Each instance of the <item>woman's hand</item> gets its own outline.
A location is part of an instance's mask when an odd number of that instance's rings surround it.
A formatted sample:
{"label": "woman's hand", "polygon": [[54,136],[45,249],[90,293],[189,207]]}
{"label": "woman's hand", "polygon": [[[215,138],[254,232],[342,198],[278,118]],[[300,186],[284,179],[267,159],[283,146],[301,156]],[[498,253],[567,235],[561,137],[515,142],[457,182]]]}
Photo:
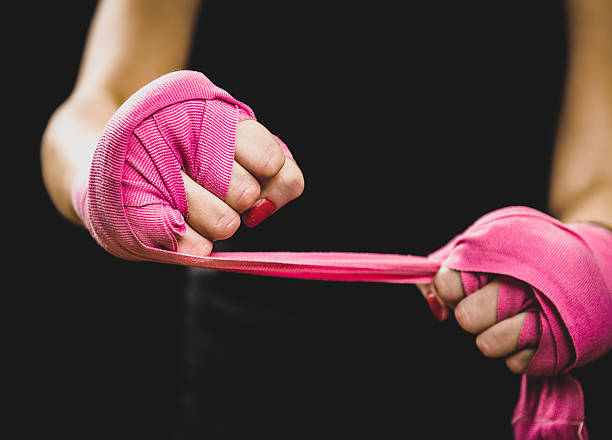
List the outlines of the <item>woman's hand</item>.
{"label": "woman's hand", "polygon": [[606,228],[588,223],[564,223],[539,211],[526,207],[507,207],[484,215],[446,245],[428,256],[443,264],[431,283],[418,285],[435,316],[441,321],[447,319],[452,309],[458,323],[464,330],[477,335],[476,344],[485,356],[506,359],[507,366],[512,372],[547,376],[560,374],[598,358],[612,348],[612,329],[609,318],[612,308],[610,289],[612,285],[612,236]]}
{"label": "woman's hand", "polygon": [[[527,348],[519,349],[519,338],[529,312],[522,312],[503,319],[499,319],[498,312],[498,300],[501,283],[513,283],[508,277],[496,277],[482,287],[466,296],[460,272],[443,266],[435,276],[433,283],[417,285],[428,302],[434,315],[438,320],[443,321],[449,317],[449,310],[453,310],[457,322],[465,331],[477,335],[475,341],[477,346],[484,356],[495,358],[505,358],[506,364],[510,371],[519,374],[525,372],[529,363],[535,352],[535,348]],[[528,288],[514,281],[514,288]]]}
{"label": "woman's hand", "polygon": [[240,226],[241,218],[247,226],[254,226],[301,194],[304,187],[303,176],[287,146],[257,121],[251,109],[214,84],[200,72],[183,70],[166,74],[152,81],[131,95],[111,117],[99,138],[88,173],[75,178],[71,190],[74,210],[96,241],[110,253],[120,258],[178,263],[177,256],[205,257],[211,253],[213,241],[230,238]]}
{"label": "woman's hand", "polygon": [[187,232],[178,241],[178,252],[194,255],[206,255],[210,253],[213,241],[226,239],[232,236],[241,224],[241,216],[245,225],[250,227],[254,226],[292,200],[300,196],[304,188],[304,179],[301,171],[293,158],[286,155],[277,139],[259,122],[248,119],[238,123],[236,135],[235,160],[233,165],[230,185],[224,201],[199,185],[183,171],[182,176],[185,187],[189,209],[187,221]]}

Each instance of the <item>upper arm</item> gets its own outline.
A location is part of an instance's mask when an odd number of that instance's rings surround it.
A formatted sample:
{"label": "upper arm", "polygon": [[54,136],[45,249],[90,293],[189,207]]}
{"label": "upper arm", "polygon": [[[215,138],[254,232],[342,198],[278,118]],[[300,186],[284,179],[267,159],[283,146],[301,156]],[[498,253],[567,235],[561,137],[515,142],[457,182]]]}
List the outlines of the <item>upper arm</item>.
{"label": "upper arm", "polygon": [[97,6],[89,31],[73,95],[88,95],[103,92],[111,95],[119,104],[139,88],[157,77],[174,70],[184,68],[188,57],[193,30],[196,22],[200,0],[101,0]]}

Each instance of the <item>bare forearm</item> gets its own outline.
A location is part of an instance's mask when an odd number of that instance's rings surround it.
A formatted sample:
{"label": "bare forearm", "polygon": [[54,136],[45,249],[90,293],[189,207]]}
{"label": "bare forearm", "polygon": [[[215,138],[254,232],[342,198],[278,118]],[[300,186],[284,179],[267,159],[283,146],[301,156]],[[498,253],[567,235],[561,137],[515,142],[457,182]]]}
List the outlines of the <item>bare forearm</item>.
{"label": "bare forearm", "polygon": [[185,67],[199,4],[199,0],[103,0],[99,4],[90,27],[76,83],[70,96],[52,115],[45,130],[41,143],[41,167],[44,183],[53,202],[60,213],[77,224],[81,223],[72,206],[71,199],[71,188],[75,178],[87,172],[98,139],[110,117],[123,101],[144,84],[163,74]]}
{"label": "bare forearm", "polygon": [[568,4],[569,42],[569,60],[564,104],[559,126],[550,190],[550,206],[552,213],[564,221],[593,221],[612,227],[612,3],[606,0],[570,0]]}
{"label": "bare forearm", "polygon": [[135,91],[153,79],[171,71],[185,68],[200,4],[200,0],[102,0],[99,4],[90,27],[75,88],[75,94],[92,92],[97,93],[101,90],[109,91],[118,102],[122,102]]}
{"label": "bare forearm", "polygon": [[81,223],[72,206],[71,199],[71,188],[75,178],[88,170],[97,141],[106,123],[118,106],[117,102],[111,97],[102,93],[96,95],[71,97],[56,110],[49,121],[42,139],[41,150],[41,165],[43,180],[50,197],[58,210],[63,216],[77,224]]}

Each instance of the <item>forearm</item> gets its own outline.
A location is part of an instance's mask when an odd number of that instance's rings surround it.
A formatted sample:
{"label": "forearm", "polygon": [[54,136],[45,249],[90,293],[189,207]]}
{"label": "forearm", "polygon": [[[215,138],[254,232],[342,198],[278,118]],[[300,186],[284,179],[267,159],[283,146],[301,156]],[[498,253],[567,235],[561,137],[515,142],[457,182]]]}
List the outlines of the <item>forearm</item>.
{"label": "forearm", "polygon": [[106,123],[116,109],[120,104],[107,94],[101,92],[96,95],[71,97],[56,110],[50,119],[43,136],[41,146],[41,165],[43,180],[50,197],[57,209],[63,216],[78,224],[82,224],[71,203],[71,188],[76,177],[87,172],[91,162],[91,158],[99,137]]}
{"label": "forearm", "polygon": [[72,206],[71,199],[71,190],[74,179],[88,171],[94,149],[106,123],[121,103],[140,87],[161,75],[185,67],[199,5],[199,0],[103,0],[99,4],[90,27],[76,83],[70,96],[51,116],[41,141],[41,168],[44,182],[51,199],[60,213],[77,224],[81,223]]}
{"label": "forearm", "polygon": [[568,4],[569,42],[569,58],[565,96],[557,137],[550,191],[550,208],[552,213],[563,221],[591,221],[612,227],[612,3],[606,0],[570,0]]}

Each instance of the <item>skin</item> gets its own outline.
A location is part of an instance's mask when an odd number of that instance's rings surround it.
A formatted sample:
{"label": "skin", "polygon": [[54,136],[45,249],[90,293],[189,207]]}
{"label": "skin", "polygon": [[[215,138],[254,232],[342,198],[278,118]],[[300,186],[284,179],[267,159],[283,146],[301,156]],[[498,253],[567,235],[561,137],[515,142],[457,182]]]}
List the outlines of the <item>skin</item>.
{"label": "skin", "polygon": [[[167,72],[185,68],[200,1],[194,0],[101,0],[90,28],[76,83],[70,96],[52,115],[44,133],[41,146],[41,164],[44,183],[59,213],[83,227],[71,204],[70,191],[75,178],[88,170],[95,145],[107,121],[122,102],[140,87]],[[612,227],[612,101],[612,3],[607,0],[568,0],[569,47],[570,57],[565,99],[555,150],[550,187],[550,212],[563,222],[588,221]],[[297,164],[284,156],[278,143],[264,126],[253,120],[238,123],[236,153],[230,187],[225,201],[221,201],[187,176],[183,175],[189,205],[188,232],[179,242],[179,252],[205,256],[211,251],[213,241],[228,238],[235,233],[241,223],[240,216],[262,198],[272,200],[278,209],[302,194],[305,181]],[[424,296],[434,295],[443,308],[443,319],[447,319],[452,311],[461,328],[475,335],[478,348],[487,357],[504,358],[509,370],[522,374],[534,352],[531,348],[517,351],[518,338],[527,314],[521,313],[496,323],[499,280],[494,280],[466,298],[459,273],[443,266],[431,284],[418,285]]]}
{"label": "skin", "polygon": [[[569,58],[564,103],[558,129],[552,172],[549,203],[550,213],[563,222],[593,222],[612,230],[612,25],[612,2],[605,0],[570,0],[567,4],[569,35]],[[447,319],[452,311],[460,327],[476,336],[475,343],[484,356],[495,358],[504,358],[508,369],[515,373],[523,373],[534,354],[534,349],[517,350],[519,336],[527,313],[521,313],[497,323],[496,316],[499,281],[494,279],[487,285],[466,297],[459,273],[443,266],[436,275],[432,283],[418,286],[424,296],[434,295],[443,307],[442,319]]]}
{"label": "skin", "polygon": [[[101,0],[98,5],[89,30],[81,64],[73,91],[64,103],[53,113],[44,132],[41,145],[41,164],[43,180],[54,205],[62,215],[80,226],[84,226],[74,210],[71,201],[71,189],[74,179],[88,171],[95,146],[108,120],[125,99],[145,84],[166,73],[185,68],[200,2],[195,0]],[[273,202],[277,210],[302,194],[305,180],[295,160],[285,157],[280,146],[268,129],[256,121],[246,120],[238,124],[236,138],[236,150],[230,185],[224,202],[183,174],[189,209],[187,233],[178,241],[178,252],[205,256],[211,252],[214,241],[230,238],[241,224],[241,215],[263,197]]]}

